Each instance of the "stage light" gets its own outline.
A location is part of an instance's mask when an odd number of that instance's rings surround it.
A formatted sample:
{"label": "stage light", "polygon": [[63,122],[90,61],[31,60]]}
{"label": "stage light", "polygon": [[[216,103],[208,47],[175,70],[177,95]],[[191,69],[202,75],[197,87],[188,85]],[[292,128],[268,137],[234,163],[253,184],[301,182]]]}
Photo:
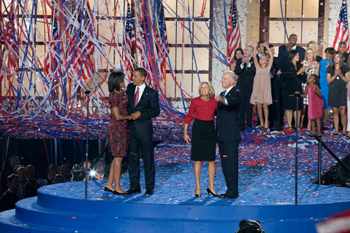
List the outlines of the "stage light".
{"label": "stage light", "polygon": [[96,176],[96,171],[95,170],[92,170],[89,172],[89,176],[94,177]]}

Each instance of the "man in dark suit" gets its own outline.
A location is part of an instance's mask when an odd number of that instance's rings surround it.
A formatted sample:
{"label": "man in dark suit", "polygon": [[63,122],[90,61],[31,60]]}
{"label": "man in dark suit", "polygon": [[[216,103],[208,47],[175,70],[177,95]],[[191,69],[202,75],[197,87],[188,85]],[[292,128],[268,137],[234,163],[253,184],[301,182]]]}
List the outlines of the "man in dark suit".
{"label": "man in dark suit", "polygon": [[129,101],[128,113],[132,115],[132,118],[130,122],[130,132],[129,153],[128,160],[129,158],[128,166],[130,182],[130,189],[126,192],[130,193],[141,193],[140,178],[140,168],[139,155],[140,149],[143,157],[145,176],[146,190],[145,195],[153,195],[155,183],[155,171],[154,156],[152,136],[153,132],[152,119],[156,117],[160,114],[160,109],[158,101],[158,93],[154,90],[146,85],[145,80],[148,72],[142,68],[136,68],[133,74],[133,83],[128,85],[126,93],[127,93]]}
{"label": "man in dark suit", "polygon": [[299,56],[299,61],[304,61],[305,57],[305,49],[297,45],[297,36],[296,34],[292,34],[289,36],[289,40],[287,45],[281,45],[279,48],[279,52],[278,57],[280,68],[281,68],[286,61],[287,58],[289,54],[289,51],[294,50],[295,50],[298,52]]}
{"label": "man in dark suit", "polygon": [[[253,61],[252,55],[253,51],[253,46],[247,46],[244,50],[244,54],[242,58],[237,60],[235,69],[234,73],[239,76],[237,83],[237,89],[239,89],[242,95],[242,101],[240,109],[240,113],[239,122],[241,131],[245,131],[245,126],[252,128],[252,114],[253,106],[250,102],[250,100],[253,88],[253,84],[256,71]],[[247,119],[245,122],[245,118]]]}
{"label": "man in dark suit", "polygon": [[13,209],[15,208],[15,204],[19,199],[18,194],[17,196],[17,191],[19,188],[19,180],[17,175],[15,174],[11,174],[11,175],[7,177],[8,186],[8,190],[1,196],[0,201],[0,212],[8,210]]}
{"label": "man in dark suit", "polygon": [[17,195],[18,195],[20,200],[25,198],[32,197],[37,195],[37,191],[30,186],[30,181],[27,181],[27,172],[25,167],[20,165],[21,166],[18,166],[16,170],[16,174],[18,175],[19,181],[19,190],[17,191]]}
{"label": "man in dark suit", "polygon": [[222,167],[227,187],[226,193],[219,196],[221,199],[238,198],[238,150],[239,142],[241,139],[240,131],[238,122],[240,105],[242,100],[242,93],[234,86],[236,82],[236,74],[231,71],[223,73],[222,82],[222,87],[226,90],[217,97],[218,102],[217,117],[216,123],[218,134],[219,148]]}
{"label": "man in dark suit", "polygon": [[1,189],[2,195],[7,189],[7,177],[10,175],[15,173],[15,169],[19,164],[20,166],[20,160],[18,156],[16,155],[11,155],[9,158],[9,163],[11,167],[11,169],[4,173],[2,177],[2,184]]}

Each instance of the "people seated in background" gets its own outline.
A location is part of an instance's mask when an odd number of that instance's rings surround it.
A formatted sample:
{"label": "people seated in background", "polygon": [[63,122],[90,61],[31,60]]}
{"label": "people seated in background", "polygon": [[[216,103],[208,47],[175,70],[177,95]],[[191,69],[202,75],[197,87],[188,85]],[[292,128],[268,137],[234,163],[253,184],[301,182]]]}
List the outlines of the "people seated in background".
{"label": "people seated in background", "polygon": [[263,229],[262,229],[259,221],[252,220],[250,219],[246,219],[248,220],[244,220],[240,221],[239,226],[239,228],[236,233],[265,233]]}
{"label": "people seated in background", "polygon": [[48,185],[52,183],[53,179],[56,174],[59,174],[57,165],[50,164],[48,168],[46,169],[47,179],[46,177],[47,185]]}
{"label": "people seated in background", "polygon": [[60,174],[56,174],[52,180],[52,181],[51,185],[52,184],[64,183],[65,182],[65,178]]}
{"label": "people seated in background", "polygon": [[70,165],[69,164],[65,164],[61,166],[60,173],[65,179],[66,183],[67,182],[71,181],[72,174],[71,173],[71,169],[72,169]]}
{"label": "people seated in background", "polygon": [[1,196],[0,201],[0,212],[8,210],[13,209],[15,208],[15,204],[19,199],[17,192],[19,188],[19,179],[17,175],[15,174],[11,174],[11,175],[7,177],[7,181],[8,187],[7,191]]}
{"label": "people seated in background", "polygon": [[15,171],[16,166],[20,165],[20,160],[18,156],[16,155],[11,155],[9,158],[9,163],[11,167],[11,169],[4,173],[2,177],[3,177],[2,182],[2,193],[4,193],[7,189],[7,177],[12,174],[16,172]]}
{"label": "people seated in background", "polygon": [[16,174],[18,175],[19,181],[19,190],[17,191],[17,195],[18,195],[20,200],[26,198],[36,196],[37,194],[36,190],[31,187],[30,184],[30,180],[28,183],[27,178],[27,172],[25,167],[20,165],[16,169]]}
{"label": "people seated in background", "polygon": [[33,189],[37,190],[40,186],[41,185],[37,182],[36,178],[37,179],[35,172],[35,169],[33,165],[29,165],[26,167],[27,175],[27,184],[31,186]]}

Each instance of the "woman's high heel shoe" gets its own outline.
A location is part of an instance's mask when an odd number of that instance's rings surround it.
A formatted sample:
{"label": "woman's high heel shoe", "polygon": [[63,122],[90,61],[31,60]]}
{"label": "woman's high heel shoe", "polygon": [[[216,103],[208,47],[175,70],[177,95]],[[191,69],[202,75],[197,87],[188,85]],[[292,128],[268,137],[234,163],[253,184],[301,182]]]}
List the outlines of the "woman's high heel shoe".
{"label": "woman's high heel shoe", "polygon": [[218,194],[214,194],[208,187],[207,190],[208,195],[209,197],[211,193],[213,196],[214,197],[219,197],[219,195]]}
{"label": "woman's high heel shoe", "polygon": [[195,192],[195,197],[201,197],[201,194],[196,194]]}

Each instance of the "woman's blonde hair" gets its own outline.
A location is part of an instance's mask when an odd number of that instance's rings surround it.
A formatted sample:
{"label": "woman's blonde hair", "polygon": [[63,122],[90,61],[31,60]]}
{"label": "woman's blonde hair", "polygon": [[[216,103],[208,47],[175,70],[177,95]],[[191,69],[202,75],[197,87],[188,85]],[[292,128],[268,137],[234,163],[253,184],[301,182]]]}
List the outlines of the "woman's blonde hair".
{"label": "woman's blonde hair", "polygon": [[[316,55],[315,51],[311,48],[307,48],[306,52],[307,54],[307,51],[312,51],[313,55],[313,60],[316,61]],[[305,60],[306,60],[306,59],[305,58]]]}
{"label": "woman's blonde hair", "polygon": [[309,41],[311,42],[308,42],[307,46],[308,48],[310,44],[313,44],[314,48],[315,55],[318,56],[319,54],[319,47],[317,43],[318,42],[313,41]]}
{"label": "woman's blonde hair", "polygon": [[202,84],[206,83],[208,85],[210,93],[209,91],[209,97],[211,98],[215,97],[215,91],[213,86],[211,82],[209,81],[203,81],[203,83],[202,81],[198,87],[199,96],[201,96],[201,90]]}

